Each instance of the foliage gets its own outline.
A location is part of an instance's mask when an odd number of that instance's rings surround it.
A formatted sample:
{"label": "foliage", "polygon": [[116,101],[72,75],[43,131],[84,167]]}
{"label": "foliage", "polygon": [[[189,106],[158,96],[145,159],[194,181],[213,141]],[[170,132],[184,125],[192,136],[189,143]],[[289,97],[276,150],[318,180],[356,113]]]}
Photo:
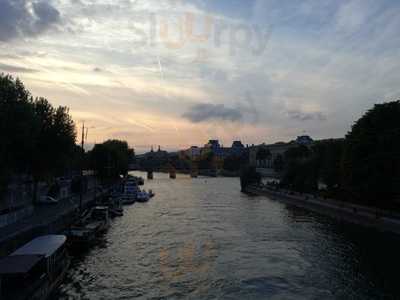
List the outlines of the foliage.
{"label": "foliage", "polygon": [[357,121],[344,139],[325,140],[316,142],[309,148],[302,146],[291,148],[284,155],[284,175],[281,183],[285,187],[304,192],[313,192],[318,190],[318,183],[325,183],[327,194],[345,200],[381,207],[393,207],[394,201],[400,200],[400,100],[376,105]]}
{"label": "foliage", "polygon": [[285,165],[284,169],[284,173],[281,183],[286,187],[302,192],[310,192],[316,190],[318,185],[318,177],[316,167],[316,162],[313,156],[311,149],[304,145],[300,145],[289,149],[285,152],[284,157]]}
{"label": "foliage", "polygon": [[34,110],[38,120],[39,129],[39,133],[36,139],[36,146],[33,153],[35,158],[32,165],[33,176],[37,179],[44,179],[49,176],[60,175],[72,164],[72,159],[73,155],[76,150],[75,146],[76,136],[75,126],[67,107],[61,107],[55,108],[44,98],[39,98],[34,101]]}
{"label": "foliage", "polygon": [[126,175],[128,171],[129,163],[133,159],[134,151],[128,147],[127,141],[113,140],[109,140],[101,144],[96,144],[89,154],[90,164],[91,169],[95,170],[96,174],[103,179],[111,179],[119,177],[121,175]]}
{"label": "foliage", "polygon": [[345,148],[342,162],[343,182],[342,181],[343,188],[351,197],[360,201],[366,201],[372,204],[382,206],[388,205],[389,200],[400,199],[400,160],[399,156],[400,150],[400,101],[396,101],[382,104],[377,104],[353,125],[351,131],[347,134]]}
{"label": "foliage", "polygon": [[75,146],[75,126],[66,107],[55,108],[44,98],[33,99],[20,80],[8,75],[0,74],[0,132],[2,139],[0,147],[0,192],[5,189],[11,177],[18,174],[31,174],[36,181],[64,173],[70,164],[71,154]]}
{"label": "foliage", "polygon": [[329,139],[331,140],[326,140],[315,142],[312,148],[316,165],[318,166],[318,180],[326,185],[329,190],[339,187],[341,182],[341,161],[343,153],[345,143],[345,139]]}

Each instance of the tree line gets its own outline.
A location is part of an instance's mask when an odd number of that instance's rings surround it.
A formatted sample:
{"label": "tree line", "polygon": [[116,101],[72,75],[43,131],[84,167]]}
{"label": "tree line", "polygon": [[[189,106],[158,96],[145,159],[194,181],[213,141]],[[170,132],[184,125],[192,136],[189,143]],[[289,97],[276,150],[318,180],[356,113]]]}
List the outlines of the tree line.
{"label": "tree line", "polygon": [[75,125],[69,113],[68,108],[63,106],[55,107],[45,98],[34,98],[19,79],[15,79],[9,75],[0,74],[0,131],[2,139],[0,145],[0,192],[4,192],[9,182],[13,176],[21,174],[30,174],[36,182],[47,179],[73,169],[76,162],[77,146],[75,145],[76,135]]}
{"label": "tree line", "polygon": [[300,146],[287,150],[284,155],[283,174],[280,186],[302,192],[318,192],[325,196],[343,200],[356,202],[381,207],[397,207],[400,200],[400,100],[376,105],[365,113],[352,127],[345,138],[317,141],[310,147]]}
{"label": "tree line", "polygon": [[83,149],[76,144],[77,134],[76,127],[67,107],[63,106],[54,107],[45,97],[33,97],[20,80],[4,74],[0,74],[0,132],[1,136],[0,149],[0,199],[6,190],[9,183],[16,177],[26,175],[33,179],[35,188],[39,181],[51,182],[55,177],[79,175],[81,168],[94,170],[97,175],[103,179],[119,177],[120,174],[126,174],[129,163],[134,156],[134,152],[125,141],[112,140],[96,145],[90,152],[85,154]]}

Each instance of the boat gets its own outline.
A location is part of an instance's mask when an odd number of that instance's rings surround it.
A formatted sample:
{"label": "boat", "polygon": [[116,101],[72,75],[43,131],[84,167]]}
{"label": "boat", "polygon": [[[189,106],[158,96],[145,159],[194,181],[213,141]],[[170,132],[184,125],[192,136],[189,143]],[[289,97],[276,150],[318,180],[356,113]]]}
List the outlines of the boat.
{"label": "boat", "polygon": [[109,204],[108,202],[109,212],[111,217],[116,217],[123,216],[123,209],[122,205],[121,200],[120,198],[111,198],[113,197],[109,198]]}
{"label": "boat", "polygon": [[139,191],[137,194],[137,199],[135,199],[139,202],[147,202],[150,198],[149,194],[145,191]]}
{"label": "boat", "polygon": [[103,233],[110,227],[109,210],[107,206],[96,206],[92,208],[91,209],[89,213],[90,220],[86,228],[90,228],[90,229],[94,228],[96,232],[96,234],[99,234]]}
{"label": "boat", "polygon": [[70,264],[70,259],[66,251],[66,236],[62,235],[47,235],[35,238],[8,256],[0,260],[0,299],[4,299],[23,300],[27,299],[38,300],[45,300],[50,298],[57,288],[62,283]]}
{"label": "boat", "polygon": [[65,233],[67,236],[68,246],[73,248],[77,248],[88,247],[94,244],[96,240],[96,230],[92,228],[87,228],[84,226],[72,226],[71,228],[65,231]]}
{"label": "boat", "polygon": [[80,219],[67,230],[64,232],[68,238],[68,245],[72,248],[76,249],[77,248],[88,247],[95,243],[97,237],[105,232],[110,227],[109,212],[109,208],[106,206],[97,206],[90,209],[87,213],[80,217]]}
{"label": "boat", "polygon": [[133,204],[136,200],[138,192],[140,191],[137,182],[134,178],[130,177],[128,177],[125,181],[123,188],[123,192],[120,197],[122,204]]}

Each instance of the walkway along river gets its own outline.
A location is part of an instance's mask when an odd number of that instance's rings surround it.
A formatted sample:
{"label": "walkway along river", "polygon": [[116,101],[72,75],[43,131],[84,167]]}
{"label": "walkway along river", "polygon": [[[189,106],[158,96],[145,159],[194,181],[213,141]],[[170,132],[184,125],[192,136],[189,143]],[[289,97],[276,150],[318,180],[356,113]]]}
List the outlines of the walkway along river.
{"label": "walkway along river", "polygon": [[400,245],[398,237],[350,224],[339,223],[333,219],[263,197],[250,197],[240,193],[239,179],[233,178],[203,178],[191,179],[186,175],[178,175],[177,180],[170,180],[167,174],[157,174],[154,180],[145,182],[145,187],[156,191],[156,197],[144,204],[140,203],[125,208],[124,217],[115,219],[103,242],[74,261],[66,281],[60,288],[58,299],[216,299],[395,299],[400,297],[400,289],[396,274],[400,267],[398,256]]}

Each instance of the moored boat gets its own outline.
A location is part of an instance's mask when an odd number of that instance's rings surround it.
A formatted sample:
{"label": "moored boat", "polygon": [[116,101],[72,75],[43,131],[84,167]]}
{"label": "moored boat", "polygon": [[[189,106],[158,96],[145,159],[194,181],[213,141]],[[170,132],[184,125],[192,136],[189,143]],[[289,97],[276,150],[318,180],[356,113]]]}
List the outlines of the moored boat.
{"label": "moored boat", "polygon": [[139,191],[137,195],[137,201],[140,202],[147,202],[150,198],[149,194],[145,191]]}
{"label": "moored boat", "polygon": [[89,247],[96,241],[96,237],[100,235],[106,231],[110,227],[109,212],[109,208],[106,206],[97,206],[90,209],[88,213],[80,219],[65,232],[68,238],[68,244],[73,248]]}
{"label": "moored boat", "polygon": [[41,300],[48,299],[61,283],[64,278],[70,264],[70,259],[66,251],[66,237],[63,235],[46,235],[34,239],[0,261],[0,299],[26,300],[24,299]]}
{"label": "moored boat", "polygon": [[123,189],[123,192],[120,198],[123,205],[124,204],[133,204],[136,200],[139,189],[136,179],[128,177],[125,181]]}
{"label": "moored boat", "polygon": [[102,233],[103,233],[110,227],[109,210],[107,206],[96,206],[91,209],[91,210],[89,214],[90,218],[89,224],[85,227],[90,228],[94,228],[97,234]]}

